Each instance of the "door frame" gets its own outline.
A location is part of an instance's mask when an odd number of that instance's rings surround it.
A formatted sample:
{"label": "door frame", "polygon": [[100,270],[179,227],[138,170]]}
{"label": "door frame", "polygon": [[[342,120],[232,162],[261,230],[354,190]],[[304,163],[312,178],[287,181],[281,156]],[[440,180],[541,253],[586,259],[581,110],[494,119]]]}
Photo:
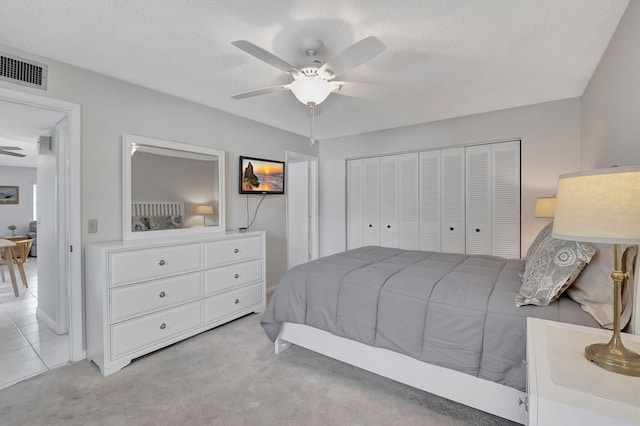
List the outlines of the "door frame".
{"label": "door frame", "polygon": [[68,298],[69,320],[70,361],[75,362],[85,358],[83,347],[84,324],[83,317],[82,282],[81,185],[81,105],[44,96],[27,93],[0,87],[0,101],[4,101],[57,111],[65,113],[68,119],[68,139],[66,145],[61,147],[64,153],[63,187],[60,188],[65,196],[61,200],[63,206],[58,205],[66,226],[60,230],[59,235],[65,242],[64,246],[70,248],[59,253],[58,262],[61,270],[66,271],[67,282],[58,284],[66,286],[65,290]]}
{"label": "door frame", "polygon": [[[309,212],[311,217],[309,223],[309,242],[311,250],[311,260],[319,258],[319,208],[318,204],[319,198],[318,173],[319,160],[318,157],[286,150],[285,157],[286,164],[300,162],[306,162],[310,165],[309,188]],[[290,236],[289,222],[288,193],[287,192],[286,219],[287,260],[287,268],[290,262],[288,257],[289,249],[289,234]],[[287,179],[292,175],[287,173]]]}

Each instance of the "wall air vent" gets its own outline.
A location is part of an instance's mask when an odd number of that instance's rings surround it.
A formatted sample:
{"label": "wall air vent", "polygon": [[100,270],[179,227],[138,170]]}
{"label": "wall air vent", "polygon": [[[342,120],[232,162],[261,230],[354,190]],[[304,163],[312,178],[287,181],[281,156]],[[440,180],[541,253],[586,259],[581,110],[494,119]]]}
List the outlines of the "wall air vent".
{"label": "wall air vent", "polygon": [[34,61],[25,59],[12,55],[0,51],[0,80],[2,80],[21,85],[46,90],[47,88],[47,65]]}

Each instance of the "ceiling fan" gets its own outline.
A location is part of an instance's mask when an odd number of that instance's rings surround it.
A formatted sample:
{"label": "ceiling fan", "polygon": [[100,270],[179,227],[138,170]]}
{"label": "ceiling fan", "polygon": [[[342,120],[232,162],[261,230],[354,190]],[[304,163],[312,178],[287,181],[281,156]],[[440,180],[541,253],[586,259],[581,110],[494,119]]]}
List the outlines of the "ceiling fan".
{"label": "ceiling fan", "polygon": [[234,99],[242,99],[265,94],[290,90],[298,100],[309,107],[312,111],[332,93],[348,96],[367,97],[378,87],[367,84],[335,80],[333,79],[358,66],[370,60],[382,52],[387,47],[375,37],[370,36],[353,44],[323,64],[317,55],[322,45],[321,40],[308,40],[303,42],[302,49],[308,55],[309,63],[302,66],[296,67],[254,44],[245,40],[233,41],[233,45],[255,57],[281,70],[293,77],[293,81],[288,84],[263,88],[241,93],[231,96]]}
{"label": "ceiling fan", "polygon": [[21,150],[23,149],[18,147],[12,146],[0,146],[0,154],[5,155],[7,155],[19,157],[24,157],[27,155],[21,153],[13,152],[11,151],[16,151]]}

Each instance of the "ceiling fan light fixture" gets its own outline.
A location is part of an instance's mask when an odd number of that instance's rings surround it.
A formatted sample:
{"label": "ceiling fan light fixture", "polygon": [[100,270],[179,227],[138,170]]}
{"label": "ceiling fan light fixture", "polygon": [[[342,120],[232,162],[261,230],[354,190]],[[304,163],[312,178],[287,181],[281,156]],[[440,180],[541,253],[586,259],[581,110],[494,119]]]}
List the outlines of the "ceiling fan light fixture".
{"label": "ceiling fan light fixture", "polygon": [[317,105],[324,101],[333,90],[333,86],[326,80],[318,78],[299,78],[290,84],[289,87],[297,99],[304,104],[308,105],[311,103]]}

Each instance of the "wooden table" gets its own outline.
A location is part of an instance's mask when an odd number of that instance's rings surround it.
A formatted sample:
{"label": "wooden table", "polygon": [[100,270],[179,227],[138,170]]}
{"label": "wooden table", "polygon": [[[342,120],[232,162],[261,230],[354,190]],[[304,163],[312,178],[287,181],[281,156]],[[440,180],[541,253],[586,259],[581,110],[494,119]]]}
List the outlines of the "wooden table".
{"label": "wooden table", "polygon": [[6,239],[0,239],[0,250],[4,249],[4,253],[5,261],[8,267],[14,291],[15,298],[20,296],[18,289],[15,273],[11,248],[15,246],[15,243]]}

